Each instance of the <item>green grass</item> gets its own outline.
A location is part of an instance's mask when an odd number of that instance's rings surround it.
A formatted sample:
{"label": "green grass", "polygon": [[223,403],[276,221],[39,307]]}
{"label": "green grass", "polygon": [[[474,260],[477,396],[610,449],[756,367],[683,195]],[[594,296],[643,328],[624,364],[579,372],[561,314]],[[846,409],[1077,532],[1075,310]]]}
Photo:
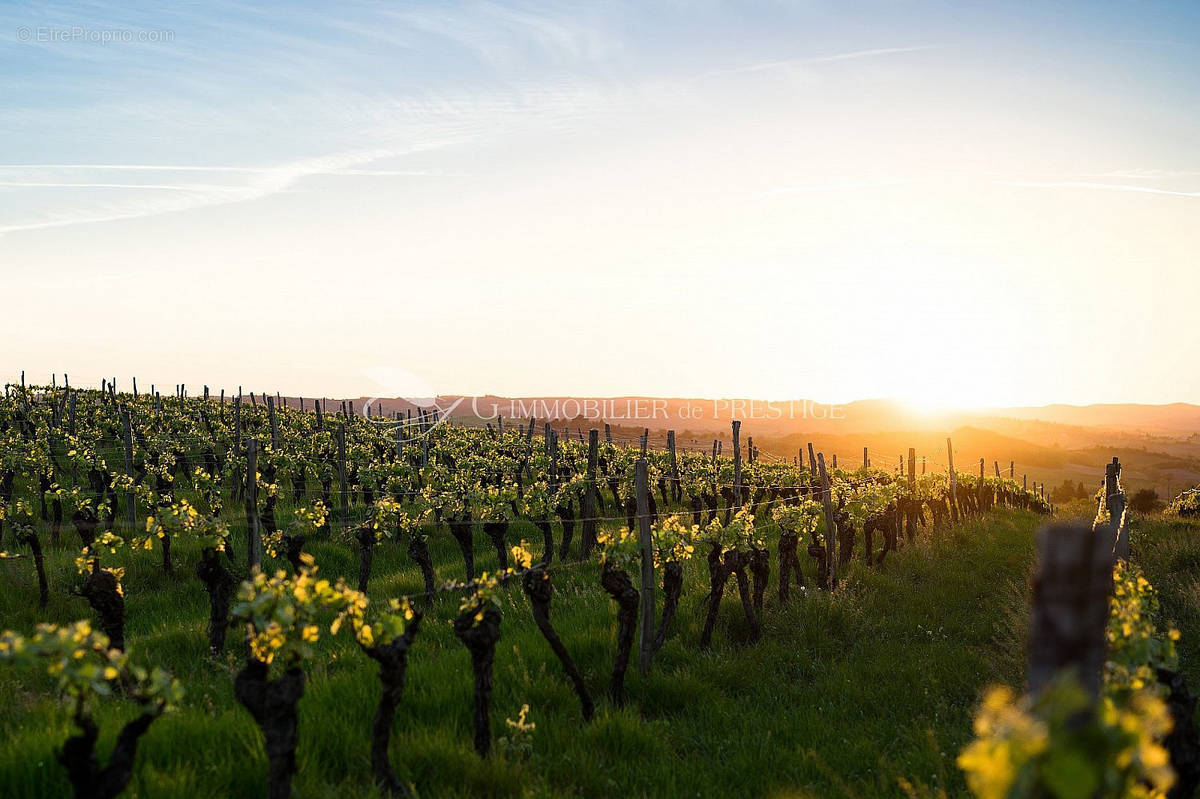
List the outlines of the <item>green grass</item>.
{"label": "green grass", "polygon": [[[615,607],[598,586],[598,567],[573,565],[555,577],[554,623],[598,698],[597,718],[587,725],[560,667],[534,625],[519,585],[506,590],[501,640],[496,651],[493,731],[498,737],[525,702],[537,727],[531,759],[512,763],[498,753],[483,762],[471,750],[472,679],[468,655],[446,624],[458,607],[455,595],[445,595],[426,622],[411,654],[408,686],[397,717],[391,753],[398,772],[424,796],[902,796],[898,777],[959,794],[964,789],[952,759],[970,736],[970,715],[984,685],[997,681],[1020,684],[1035,515],[999,510],[954,531],[946,540],[903,549],[876,572],[853,565],[846,588],[835,597],[813,591],[780,609],[771,586],[761,642],[752,644],[734,592],[728,592],[710,653],[697,651],[707,575],[701,559],[690,563],[675,631],[645,680],[631,668],[628,707],[616,710],[603,696],[613,655]],[[188,691],[183,709],[156,722],[142,741],[130,797],[213,797],[265,795],[266,763],[258,730],[231,692],[243,645],[234,632],[222,660],[206,655],[207,595],[191,572],[197,553],[179,544],[173,578],[160,573],[156,551],[134,557],[126,576],[129,647],[135,659],[163,665],[181,679]],[[368,761],[369,727],[379,691],[374,666],[345,635],[323,643],[323,655],[308,666],[309,682],[300,707],[301,734],[294,794],[299,797],[373,796]],[[10,668],[0,671],[0,786],[6,799],[70,795],[53,753],[69,733],[69,718],[43,674]],[[39,613],[30,561],[0,563],[0,625],[27,631],[40,619],[62,622],[91,616],[87,605],[64,591],[74,578],[71,550],[50,551],[51,606]],[[383,544],[377,553],[370,592],[375,598],[421,590],[419,572],[395,544]],[[355,549],[332,541],[309,546],[325,576],[357,574]],[[440,580],[461,576],[461,560],[448,533],[430,540]],[[134,707],[112,699],[99,708],[103,751]],[[480,533],[476,545],[480,569],[494,566],[490,542]],[[533,527],[513,532],[539,542]]]}
{"label": "green grass", "polygon": [[1180,667],[1193,691],[1200,689],[1200,522],[1163,516],[1149,519],[1135,519],[1131,528],[1131,558],[1142,566],[1147,578],[1160,594],[1162,622],[1173,624],[1181,631],[1181,638],[1177,645]]}

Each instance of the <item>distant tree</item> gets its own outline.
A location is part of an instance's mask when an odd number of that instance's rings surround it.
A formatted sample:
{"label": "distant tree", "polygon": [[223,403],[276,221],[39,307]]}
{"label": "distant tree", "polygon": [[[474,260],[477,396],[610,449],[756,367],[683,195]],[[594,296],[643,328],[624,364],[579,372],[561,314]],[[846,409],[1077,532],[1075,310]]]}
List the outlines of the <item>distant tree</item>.
{"label": "distant tree", "polygon": [[1080,481],[1077,486],[1076,493],[1076,498],[1082,499],[1086,499],[1090,497],[1090,495],[1082,481]]}
{"label": "distant tree", "polygon": [[1145,514],[1160,512],[1165,506],[1154,489],[1139,489],[1129,501],[1129,508],[1135,512]]}
{"label": "distant tree", "polygon": [[1087,495],[1081,494],[1082,488],[1082,483],[1077,487],[1070,479],[1065,479],[1061,485],[1053,487],[1050,491],[1050,502],[1057,504],[1062,504]]}

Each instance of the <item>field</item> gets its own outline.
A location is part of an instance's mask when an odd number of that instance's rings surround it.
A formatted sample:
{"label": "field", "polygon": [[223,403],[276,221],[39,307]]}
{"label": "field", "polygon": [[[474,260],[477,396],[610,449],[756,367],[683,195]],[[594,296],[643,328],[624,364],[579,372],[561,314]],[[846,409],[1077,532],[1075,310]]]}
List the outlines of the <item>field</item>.
{"label": "field", "polygon": [[[532,754],[524,763],[501,755],[481,761],[470,748],[471,677],[468,655],[448,629],[458,601],[444,598],[416,641],[392,747],[393,762],[421,796],[535,795],[633,796],[900,796],[900,776],[962,793],[963,783],[951,759],[970,737],[970,715],[986,683],[1020,684],[1034,513],[999,510],[957,528],[947,540],[902,549],[878,571],[854,566],[837,597],[815,591],[782,609],[769,597],[761,642],[751,644],[734,597],[726,598],[712,652],[698,655],[696,644],[702,619],[700,563],[692,560],[675,636],[661,651],[649,680],[630,673],[630,705],[620,710],[601,700],[595,720],[585,725],[560,668],[529,618],[528,603],[515,586],[503,598],[504,623],[496,660],[495,732],[527,702],[535,728]],[[144,739],[129,797],[264,795],[266,764],[255,723],[232,697],[233,676],[241,662],[232,652],[217,660],[204,656],[204,588],[185,572],[168,579],[148,552],[127,572],[130,650],[172,671],[189,688],[183,709],[156,722]],[[338,640],[310,664],[310,684],[301,703],[296,796],[372,796],[368,760],[370,720],[379,691],[374,665],[351,642]],[[15,698],[0,709],[0,781],[12,799],[65,795],[70,789],[52,754],[70,730],[68,714],[52,696],[50,679],[0,669],[0,693]],[[597,694],[608,678],[614,638],[613,604],[598,586],[599,567],[590,564],[555,580],[554,622]],[[84,601],[56,592],[46,612],[37,612],[30,575],[10,562],[0,574],[0,600],[5,626],[28,629],[38,620],[66,621],[89,615]],[[422,578],[393,545],[377,554],[372,593],[417,592]],[[326,573],[354,574],[355,562],[344,545],[318,542],[310,548]],[[55,583],[70,582],[74,552],[53,552],[48,567]],[[100,706],[102,730],[133,716],[133,708],[114,702]],[[435,563],[452,563],[453,545],[434,549]],[[180,547],[178,561],[190,565],[197,554]]]}
{"label": "field", "polygon": [[[1,404],[4,460],[0,472],[7,556],[0,560],[0,607],[5,629],[0,689],[17,700],[0,709],[0,777],[7,796],[86,795],[103,777],[133,797],[286,795],[313,796],[373,795],[389,762],[412,792],[422,796],[543,795],[900,795],[901,779],[958,793],[964,786],[952,760],[970,736],[969,714],[989,682],[1019,683],[1034,526],[1047,506],[1012,480],[931,473],[831,469],[810,450],[808,467],[760,460],[751,446],[720,455],[637,447],[637,442],[573,441],[550,430],[459,428],[428,417],[393,419],[251,401],[137,396],[43,387],[15,392]],[[394,722],[372,727],[384,677],[375,663],[416,628]],[[640,597],[655,596],[648,632],[666,617],[674,568],[681,575],[678,611],[659,648],[637,640]],[[566,651],[551,652],[524,581],[543,573],[552,581],[552,620]],[[131,754],[116,732],[134,720],[146,725],[132,767],[114,777],[101,769],[111,752]],[[92,745],[72,731],[98,725],[97,762],[76,759],[74,773],[55,762],[60,746]],[[597,714],[589,721],[558,660],[577,662]],[[779,575],[790,562],[804,575],[785,603]],[[247,691],[258,685],[270,693],[300,685],[304,691],[263,704]],[[39,622],[53,624],[45,640],[31,636]],[[654,652],[648,675],[640,672],[642,654]]]}

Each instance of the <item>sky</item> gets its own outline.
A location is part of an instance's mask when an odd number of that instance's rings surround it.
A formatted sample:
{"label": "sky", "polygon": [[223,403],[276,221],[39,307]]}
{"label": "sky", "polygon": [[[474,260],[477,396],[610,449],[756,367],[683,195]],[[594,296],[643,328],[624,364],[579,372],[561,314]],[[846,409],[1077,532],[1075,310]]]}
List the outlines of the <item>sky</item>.
{"label": "sky", "polygon": [[1200,280],[1200,4],[1192,2],[966,2],[769,0],[644,2],[405,2],[383,3],[5,3],[0,6],[0,277],[5,290],[0,372],[41,382],[67,371],[74,385],[126,380],[328,396],[443,394],[811,397],[828,403],[889,396],[925,406],[1200,401]]}

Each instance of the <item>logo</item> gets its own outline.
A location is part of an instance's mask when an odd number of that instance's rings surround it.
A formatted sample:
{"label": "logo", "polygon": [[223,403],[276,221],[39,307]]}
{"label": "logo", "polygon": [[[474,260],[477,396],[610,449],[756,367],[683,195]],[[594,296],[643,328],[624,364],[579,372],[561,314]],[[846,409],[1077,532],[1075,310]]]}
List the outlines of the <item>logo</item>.
{"label": "logo", "polygon": [[[367,400],[362,407],[362,415],[370,422],[388,427],[398,427],[402,443],[419,440],[446,421],[465,399],[460,397],[454,400],[442,400],[431,384],[423,378],[403,368],[391,366],[376,366],[364,370],[364,374],[378,386],[374,396]],[[397,420],[380,414],[371,415],[373,406],[386,400],[394,400],[412,406],[413,415],[410,420],[405,412]]]}

